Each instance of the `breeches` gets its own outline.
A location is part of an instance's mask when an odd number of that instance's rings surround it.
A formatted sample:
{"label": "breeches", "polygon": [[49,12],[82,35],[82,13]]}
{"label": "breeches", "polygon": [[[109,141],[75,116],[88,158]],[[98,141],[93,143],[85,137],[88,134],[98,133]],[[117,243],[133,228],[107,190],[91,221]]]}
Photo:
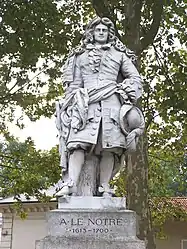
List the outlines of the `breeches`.
{"label": "breeches", "polygon": [[96,155],[101,155],[103,151],[106,151],[119,155],[119,156],[123,154],[124,150],[123,148],[117,147],[103,148],[102,143],[102,133],[101,126],[100,124],[99,136],[98,134],[97,144],[93,144],[85,142],[78,141],[76,142],[70,142],[68,143],[67,148],[70,152],[74,150],[81,149],[89,153],[91,150]]}

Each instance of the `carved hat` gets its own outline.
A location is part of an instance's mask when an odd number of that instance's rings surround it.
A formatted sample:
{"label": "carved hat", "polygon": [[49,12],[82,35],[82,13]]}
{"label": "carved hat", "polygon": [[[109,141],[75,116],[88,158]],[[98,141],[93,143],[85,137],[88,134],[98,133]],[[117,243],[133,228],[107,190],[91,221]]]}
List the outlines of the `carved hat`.
{"label": "carved hat", "polygon": [[143,132],[145,125],[144,118],[142,112],[139,108],[132,105],[126,104],[125,104],[121,107],[120,112],[120,126],[123,132],[126,136],[133,130],[135,129],[139,129]]}

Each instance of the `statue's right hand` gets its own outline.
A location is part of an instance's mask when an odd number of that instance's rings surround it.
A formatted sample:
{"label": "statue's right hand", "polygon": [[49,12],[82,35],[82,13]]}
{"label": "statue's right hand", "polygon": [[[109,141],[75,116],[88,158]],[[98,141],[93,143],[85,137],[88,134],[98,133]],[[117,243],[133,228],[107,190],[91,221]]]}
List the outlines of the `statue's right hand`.
{"label": "statue's right hand", "polygon": [[72,94],[73,90],[73,88],[72,87],[68,87],[65,91],[65,98],[67,98]]}

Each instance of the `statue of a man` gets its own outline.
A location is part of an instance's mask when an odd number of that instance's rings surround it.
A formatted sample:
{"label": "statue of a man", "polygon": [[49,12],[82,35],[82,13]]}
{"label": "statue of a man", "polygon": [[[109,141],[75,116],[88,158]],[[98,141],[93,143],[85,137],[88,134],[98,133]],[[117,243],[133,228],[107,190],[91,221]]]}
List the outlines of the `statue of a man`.
{"label": "statue of a man", "polygon": [[111,20],[105,17],[95,17],[88,25],[82,40],[82,45],[72,51],[68,58],[64,67],[63,78],[66,88],[65,97],[62,104],[57,106],[57,126],[60,132],[60,142],[61,164],[63,171],[67,171],[67,178],[62,189],[58,195],[67,195],[72,194],[76,195],[76,190],[83,165],[84,165],[86,156],[92,154],[98,156],[100,161],[99,186],[104,195],[113,193],[109,186],[109,182],[117,168],[116,158],[119,160],[125,151],[135,150],[138,136],[142,134],[144,127],[144,120],[141,112],[135,105],[142,92],[141,78],[133,62],[136,57],[133,53],[123,45],[115,35],[114,25]]}

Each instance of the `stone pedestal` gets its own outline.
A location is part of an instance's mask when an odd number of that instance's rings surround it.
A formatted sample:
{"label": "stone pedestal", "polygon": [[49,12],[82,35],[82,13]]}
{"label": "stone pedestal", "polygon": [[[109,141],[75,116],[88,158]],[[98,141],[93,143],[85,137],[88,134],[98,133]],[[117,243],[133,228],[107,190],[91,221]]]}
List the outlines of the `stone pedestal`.
{"label": "stone pedestal", "polygon": [[145,245],[143,241],[138,240],[136,236],[136,216],[134,212],[129,210],[126,210],[124,198],[108,197],[90,197],[60,197],[58,205],[58,209],[52,211],[47,214],[48,234],[45,238],[38,242],[37,241],[36,249],[145,249]]}

